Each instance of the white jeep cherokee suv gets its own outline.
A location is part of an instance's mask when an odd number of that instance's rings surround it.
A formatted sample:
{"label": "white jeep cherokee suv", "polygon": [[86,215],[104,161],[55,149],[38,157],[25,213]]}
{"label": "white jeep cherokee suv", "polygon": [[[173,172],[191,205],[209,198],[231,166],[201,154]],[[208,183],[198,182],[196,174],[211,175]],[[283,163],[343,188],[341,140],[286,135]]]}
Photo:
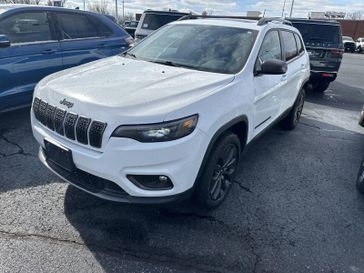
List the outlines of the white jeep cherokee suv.
{"label": "white jeep cherokee suv", "polygon": [[249,143],[267,128],[278,120],[283,128],[294,129],[303,110],[305,85],[310,75],[309,59],[299,32],[285,21],[264,18],[259,21],[227,18],[197,18],[170,23],[154,33],[123,55],[112,57],[50,75],[41,81],[35,89],[31,115],[33,134],[41,146],[39,156],[44,165],[65,180],[84,191],[109,200],[138,203],[162,203],[176,201],[193,195],[204,208],[214,208],[224,200],[231,187],[242,150]]}

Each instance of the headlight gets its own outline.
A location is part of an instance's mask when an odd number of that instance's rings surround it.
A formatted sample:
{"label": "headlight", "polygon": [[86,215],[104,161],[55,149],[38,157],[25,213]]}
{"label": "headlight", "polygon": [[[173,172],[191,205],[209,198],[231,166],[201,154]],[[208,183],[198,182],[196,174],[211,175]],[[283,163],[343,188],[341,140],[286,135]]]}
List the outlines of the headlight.
{"label": "headlight", "polygon": [[112,137],[120,137],[131,138],[141,142],[160,142],[169,141],[181,138],[188,135],[192,133],[196,127],[198,119],[198,114],[181,119],[156,124],[138,125],[126,125],[120,126],[113,132]]}

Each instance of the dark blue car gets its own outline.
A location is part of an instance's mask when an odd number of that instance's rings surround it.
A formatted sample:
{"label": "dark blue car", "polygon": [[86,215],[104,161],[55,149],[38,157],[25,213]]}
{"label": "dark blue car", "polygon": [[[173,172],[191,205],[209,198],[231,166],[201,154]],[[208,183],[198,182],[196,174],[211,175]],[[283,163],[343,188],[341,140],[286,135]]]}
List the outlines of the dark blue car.
{"label": "dark blue car", "polygon": [[0,111],[30,104],[34,87],[41,79],[50,74],[61,70],[120,53],[128,49],[133,40],[125,31],[106,16],[89,12],[61,8],[11,5],[0,5]]}

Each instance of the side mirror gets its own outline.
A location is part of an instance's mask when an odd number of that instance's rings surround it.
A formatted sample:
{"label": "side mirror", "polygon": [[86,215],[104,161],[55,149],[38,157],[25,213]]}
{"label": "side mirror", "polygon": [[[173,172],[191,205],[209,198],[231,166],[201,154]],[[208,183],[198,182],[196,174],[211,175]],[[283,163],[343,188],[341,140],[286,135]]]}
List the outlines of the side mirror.
{"label": "side mirror", "polygon": [[261,65],[261,68],[257,72],[260,74],[277,75],[281,75],[286,73],[288,68],[286,62],[282,61],[282,60],[281,60],[272,59],[264,61]]}
{"label": "side mirror", "polygon": [[359,123],[360,126],[364,127],[364,107],[363,110],[362,110],[360,118]]}
{"label": "side mirror", "polygon": [[10,38],[9,40],[8,36],[4,35],[0,35],[0,48],[10,47],[9,46],[11,45]]}

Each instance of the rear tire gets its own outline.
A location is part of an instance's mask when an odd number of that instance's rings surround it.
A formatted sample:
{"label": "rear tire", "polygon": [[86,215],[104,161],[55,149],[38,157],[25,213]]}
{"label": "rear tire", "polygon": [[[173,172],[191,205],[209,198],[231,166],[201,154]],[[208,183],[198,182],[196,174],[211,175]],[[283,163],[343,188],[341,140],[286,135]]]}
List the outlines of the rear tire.
{"label": "rear tire", "polygon": [[228,131],[221,136],[214,146],[210,154],[206,164],[199,179],[198,178],[196,189],[194,194],[194,198],[199,207],[206,209],[212,209],[218,207],[225,199],[232,185],[234,179],[241,153],[241,144],[237,135]]}
{"label": "rear tire", "polygon": [[356,183],[357,190],[361,193],[364,193],[364,158],[363,160],[360,167],[357,178]]}
{"label": "rear tire", "polygon": [[330,82],[329,82],[326,80],[320,80],[312,83],[312,88],[315,92],[319,92],[321,93],[325,91],[329,86]]}
{"label": "rear tire", "polygon": [[304,105],[305,94],[305,90],[306,89],[302,88],[292,108],[286,117],[283,118],[279,123],[280,127],[283,129],[287,130],[291,130],[295,129],[298,123],[302,113]]}

